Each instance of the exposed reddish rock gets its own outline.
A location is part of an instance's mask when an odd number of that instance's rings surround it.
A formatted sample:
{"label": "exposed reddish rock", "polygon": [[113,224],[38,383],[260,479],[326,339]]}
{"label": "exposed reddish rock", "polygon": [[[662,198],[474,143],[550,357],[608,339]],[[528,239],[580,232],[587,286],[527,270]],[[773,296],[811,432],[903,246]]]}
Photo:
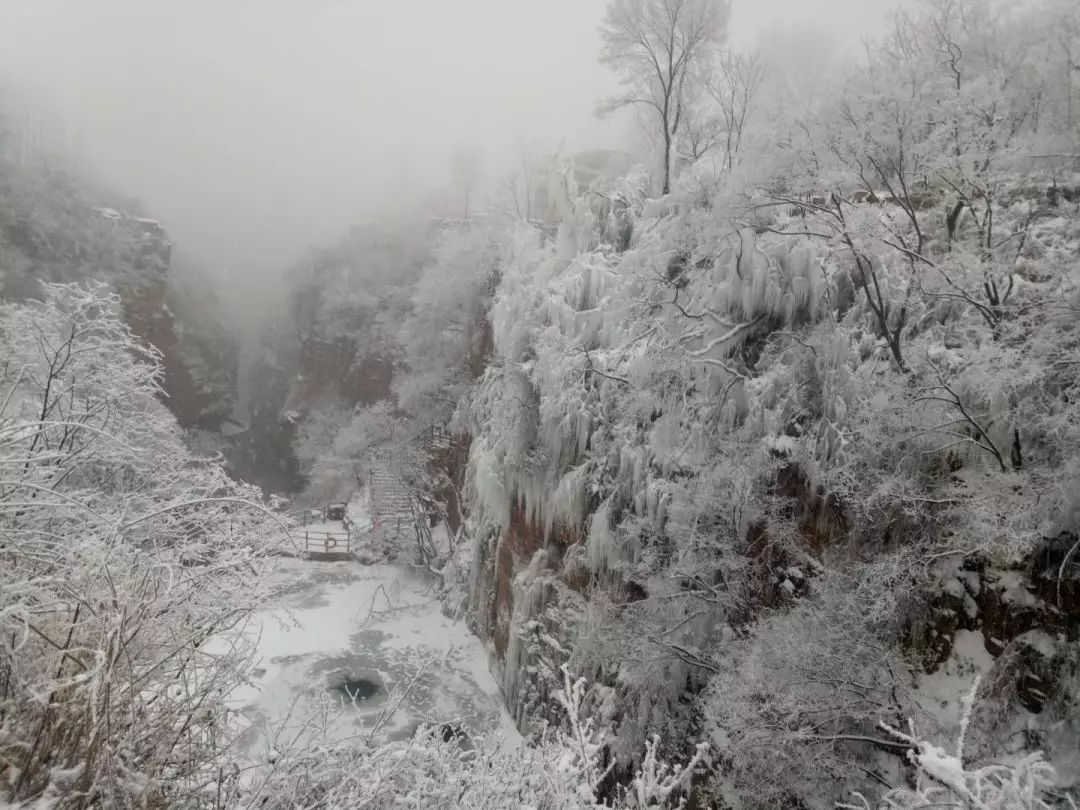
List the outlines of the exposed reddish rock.
{"label": "exposed reddish rock", "polygon": [[511,510],[510,522],[498,541],[495,555],[494,590],[495,598],[491,606],[491,626],[496,653],[502,658],[505,654],[509,624],[513,611],[513,592],[512,583],[515,576],[528,565],[536,551],[544,547],[543,529],[528,518],[523,507],[516,503]]}

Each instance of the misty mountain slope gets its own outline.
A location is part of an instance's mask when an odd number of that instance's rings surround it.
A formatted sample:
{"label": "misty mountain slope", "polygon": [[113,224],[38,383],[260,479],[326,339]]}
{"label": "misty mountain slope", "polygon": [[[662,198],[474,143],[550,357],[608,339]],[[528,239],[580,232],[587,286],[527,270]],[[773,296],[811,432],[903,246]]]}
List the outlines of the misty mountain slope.
{"label": "misty mountain slope", "polygon": [[[824,70],[825,39],[771,32],[765,50],[742,50],[729,39],[736,10],[725,0],[608,0],[595,37],[600,63],[614,75],[595,111],[636,124],[635,151],[524,146],[487,183],[479,146],[449,149],[452,186],[405,210],[390,208],[291,266],[284,300],[244,342],[242,375],[222,370],[238,352],[196,267],[177,268],[160,225],[96,203],[91,183],[42,161],[27,138],[0,169],[0,656],[0,803],[41,808],[435,808],[811,810],[1054,810],[1080,807],[1080,120],[1080,7],[1061,1],[920,0],[901,4],[855,62]],[[295,540],[322,524],[310,506],[366,502],[371,521],[341,525],[362,552],[313,564]],[[348,180],[375,153],[406,187],[410,169],[378,149],[334,168]],[[467,663],[429,642],[469,630],[480,639]],[[335,720],[325,687],[378,700]],[[282,91],[277,99],[312,134],[326,120]],[[158,399],[175,366],[188,376],[170,401],[180,421]],[[231,410],[226,466],[210,430]],[[294,638],[274,630],[286,604],[299,607]],[[408,567],[408,600],[395,603],[393,570]],[[388,105],[370,116],[382,136],[398,126]],[[229,64],[269,87],[264,73],[230,52]],[[515,746],[484,733],[513,721]],[[363,625],[385,602],[383,637]],[[241,140],[229,146],[247,161],[261,150]],[[320,174],[298,156],[287,164],[311,178]],[[404,83],[391,71],[382,87],[396,97]],[[493,48],[525,37],[521,30],[491,38]],[[388,39],[418,45],[420,29]],[[255,112],[254,89],[234,109]],[[266,228],[300,222],[274,213]]]}
{"label": "misty mountain slope", "polygon": [[[719,176],[698,165],[675,181],[672,194],[654,201],[639,176],[605,181],[564,200],[555,232],[527,223],[508,226],[502,240],[490,320],[493,346],[483,375],[464,395],[455,424],[470,439],[466,533],[475,556],[460,565],[472,622],[490,645],[511,712],[526,731],[550,713],[562,663],[596,680],[596,709],[611,729],[610,751],[628,775],[643,741],[659,732],[672,756],[705,738],[721,753],[707,792],[738,798],[743,806],[822,806],[914,779],[903,731],[912,720],[925,740],[951,748],[967,716],[964,763],[977,767],[1040,749],[1059,770],[1060,785],[1074,791],[1080,774],[1077,740],[1078,520],[1078,219],[1075,158],[1042,154],[1045,144],[1074,134],[1034,117],[1039,66],[979,45],[997,23],[982,18],[963,32],[973,57],[961,81],[930,58],[935,18],[912,16],[909,39],[885,43],[865,75],[850,77],[837,101],[821,99],[807,120],[768,122]],[[409,389],[407,364],[397,373],[400,390]]]}
{"label": "misty mountain slope", "polygon": [[[467,522],[444,572],[449,597],[488,644],[510,712],[524,732],[558,719],[562,664],[596,682],[590,697],[621,779],[631,776],[644,741],[659,732],[667,755],[684,757],[697,739],[721,753],[701,789],[754,807],[837,800],[908,779],[907,743],[878,725],[902,731],[910,718],[932,744],[950,746],[968,716],[966,762],[972,767],[1042,749],[1067,787],[1077,776],[1076,648],[1080,619],[1077,596],[1077,350],[1077,205],[1045,193],[1052,184],[1040,170],[1004,178],[992,216],[1008,248],[986,254],[975,218],[949,223],[955,203],[943,189],[929,202],[838,192],[819,203],[817,187],[843,188],[843,175],[806,177],[803,188],[775,188],[759,177],[748,206],[723,182],[706,194],[688,177],[669,199],[650,202],[640,176],[606,179],[563,200],[555,229],[526,223],[459,227],[445,233],[411,291],[409,324],[396,335],[395,402],[312,416],[307,435],[314,468],[329,482],[408,429],[409,403],[461,398],[453,426],[470,455],[462,493]],[[917,262],[896,238],[919,230],[925,240]]]}
{"label": "misty mountain slope", "polygon": [[387,396],[395,362],[393,337],[413,284],[428,254],[430,226],[420,215],[356,227],[336,246],[313,254],[292,271],[291,313],[297,341],[297,365],[304,377],[298,381],[294,404],[301,407],[325,393],[351,405],[361,402],[374,402]]}
{"label": "misty mountain slope", "polygon": [[[973,180],[997,184],[988,211],[972,212],[949,185],[898,194],[849,192],[842,161],[785,186],[773,184],[770,163],[737,191],[729,178],[704,189],[688,174],[668,199],[650,200],[640,174],[602,180],[567,196],[556,208],[553,224],[460,225],[444,233],[412,287],[368,290],[379,301],[395,295],[407,327],[377,338],[395,358],[393,399],[353,411],[345,404],[310,412],[302,436],[322,481],[347,479],[379,445],[406,435],[429,402],[461,400],[452,424],[471,453],[461,492],[467,520],[444,571],[448,593],[488,644],[511,714],[525,732],[557,717],[562,664],[596,682],[591,698],[620,778],[630,778],[645,740],[659,732],[667,755],[684,757],[697,739],[722,752],[701,790],[762,807],[837,800],[909,779],[908,742],[891,735],[913,719],[927,744],[950,745],[968,716],[966,762],[974,767],[1042,749],[1067,787],[1077,778],[1076,694],[1078,433],[1077,204],[1056,196],[1045,166]],[[984,248],[989,221],[1000,235]]]}
{"label": "misty mountain slope", "polygon": [[[982,697],[1027,717],[1038,743],[1060,762],[1075,761],[1075,710],[1070,707],[1078,623],[1075,562],[1060,568],[1076,536],[1077,340],[1075,263],[1054,269],[1054,247],[1075,240],[1080,225],[1075,208],[1053,211],[1021,250],[1016,308],[989,324],[975,307],[942,307],[937,298],[908,298],[901,371],[883,338],[875,338],[874,312],[848,255],[810,237],[773,233],[809,229],[803,212],[782,211],[766,228],[730,228],[708,207],[686,204],[682,213],[635,221],[635,245],[621,254],[596,239],[595,213],[584,198],[553,244],[520,229],[493,307],[495,358],[461,410],[472,439],[473,536],[478,544],[472,605],[479,632],[490,639],[516,716],[543,713],[561,661],[615,688],[631,708],[615,716],[616,751],[662,728],[671,742],[712,735],[733,745],[728,774],[777,802],[803,780],[825,778],[838,798],[846,790],[836,780],[858,761],[892,781],[903,764],[891,742],[859,747],[856,738],[877,736],[876,720],[918,715],[925,734],[939,719],[915,706],[921,674],[942,666],[960,629],[978,630],[997,664],[984,681],[998,691]],[[982,757],[1003,754],[1000,718],[968,731]],[[880,218],[881,206],[839,201],[844,218]],[[1026,208],[1018,222],[999,212],[1005,234],[1027,221]],[[836,683],[860,684],[838,698]],[[1037,676],[1041,696],[1024,695]]]}
{"label": "misty mountain slope", "polygon": [[288,327],[268,328],[261,350],[268,374],[258,378],[275,386],[273,397],[255,396],[256,401],[273,403],[255,421],[269,431],[271,423],[284,426],[301,474],[308,479],[308,495],[319,498],[349,487],[355,462],[367,465],[366,453],[395,436],[401,441],[432,424],[443,424],[450,418],[460,395],[481,372],[491,333],[485,316],[497,273],[503,226],[483,219],[465,223],[436,216],[437,209],[420,211],[357,227],[332,247],[314,252],[290,271]]}
{"label": "misty mountain slope", "polygon": [[120,294],[126,320],[139,335],[162,351],[165,370],[163,384],[170,406],[185,427],[216,428],[232,408],[236,349],[232,338],[226,333],[211,284],[189,267],[179,274],[172,270],[172,246],[167,234],[156,221],[118,210],[135,205],[99,188],[63,164],[40,156],[32,160],[20,156],[0,141],[0,294],[10,301],[39,297],[41,282],[104,281]]}

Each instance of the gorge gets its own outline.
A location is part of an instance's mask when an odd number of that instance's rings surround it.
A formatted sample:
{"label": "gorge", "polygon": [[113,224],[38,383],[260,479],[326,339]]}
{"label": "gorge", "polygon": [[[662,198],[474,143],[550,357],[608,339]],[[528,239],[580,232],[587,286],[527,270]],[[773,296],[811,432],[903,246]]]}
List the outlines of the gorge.
{"label": "gorge", "polygon": [[609,0],[594,47],[621,90],[598,103],[636,133],[619,146],[523,145],[487,177],[479,148],[454,147],[445,178],[424,193],[382,200],[343,231],[240,281],[185,245],[153,210],[37,145],[30,124],[5,108],[0,140],[0,807],[69,808],[708,808],[1045,810],[1080,806],[1080,153],[1077,9],[1052,0],[1006,7],[983,0],[924,0],[899,5],[858,59],[810,74],[813,35],[787,56],[727,40],[734,7],[722,0]]}

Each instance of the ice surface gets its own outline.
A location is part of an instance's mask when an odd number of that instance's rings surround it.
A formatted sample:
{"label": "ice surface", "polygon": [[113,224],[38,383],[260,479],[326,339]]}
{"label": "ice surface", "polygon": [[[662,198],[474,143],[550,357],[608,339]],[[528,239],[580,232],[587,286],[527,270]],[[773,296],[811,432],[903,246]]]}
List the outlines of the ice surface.
{"label": "ice surface", "polygon": [[[252,683],[233,692],[229,702],[251,723],[242,743],[256,761],[271,751],[372,735],[376,741],[409,736],[418,724],[450,722],[468,728],[471,734],[502,733],[515,743],[518,736],[503,706],[498,686],[489,672],[484,646],[463,624],[445,617],[430,585],[409,572],[387,565],[366,566],[348,562],[316,562],[285,558],[278,563],[272,576],[282,590],[275,606],[256,615],[244,633],[257,641],[257,660]],[[412,681],[412,685],[388,721],[384,716]],[[360,683],[365,687],[346,691],[343,685]]]}

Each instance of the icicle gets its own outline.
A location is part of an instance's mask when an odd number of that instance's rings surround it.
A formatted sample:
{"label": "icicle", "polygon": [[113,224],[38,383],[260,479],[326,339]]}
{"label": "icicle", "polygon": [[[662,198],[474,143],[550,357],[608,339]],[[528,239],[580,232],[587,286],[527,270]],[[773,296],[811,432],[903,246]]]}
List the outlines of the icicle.
{"label": "icicle", "polygon": [[796,311],[803,312],[807,311],[810,300],[810,280],[804,277],[797,277],[792,279],[792,292],[793,304]]}
{"label": "icicle", "polygon": [[656,513],[656,519],[658,523],[662,524],[666,521],[672,497],[670,492],[666,492],[659,498]]}
{"label": "icicle", "polygon": [[580,457],[585,453],[591,431],[591,417],[587,411],[583,409],[578,411],[577,428],[577,455]]}
{"label": "icicle", "polygon": [[485,443],[479,442],[474,447],[472,454],[473,476],[477,499],[481,506],[483,513],[487,518],[501,527],[509,525],[512,496],[505,485],[499,472],[499,466],[490,448]]}
{"label": "icicle", "polygon": [[644,458],[644,450],[638,449],[634,455],[633,464],[633,486],[634,490],[638,490],[642,488],[645,478],[646,465]]}
{"label": "icicle", "polygon": [[513,612],[509,619],[509,630],[501,681],[507,705],[515,717],[519,730],[524,730],[523,725],[526,719],[520,701],[523,677],[528,671],[532,658],[528,642],[529,625],[542,615],[550,596],[550,582],[543,572],[544,550],[539,550],[533,556],[528,566],[514,578],[512,585]]}
{"label": "icicle", "polygon": [[560,522],[570,527],[577,528],[581,526],[585,516],[586,484],[588,468],[583,464],[562,477],[546,509],[545,518],[545,537],[549,536],[555,522]]}
{"label": "icicle", "polygon": [[617,539],[610,526],[610,502],[605,500],[597,510],[592,517],[585,549],[586,553],[586,562],[590,570],[599,573],[611,570],[612,564],[617,558]]}
{"label": "icicle", "polygon": [[588,263],[582,265],[577,287],[577,295],[576,306],[579,311],[592,309],[594,305],[593,290],[593,278],[594,273],[593,269]]}

